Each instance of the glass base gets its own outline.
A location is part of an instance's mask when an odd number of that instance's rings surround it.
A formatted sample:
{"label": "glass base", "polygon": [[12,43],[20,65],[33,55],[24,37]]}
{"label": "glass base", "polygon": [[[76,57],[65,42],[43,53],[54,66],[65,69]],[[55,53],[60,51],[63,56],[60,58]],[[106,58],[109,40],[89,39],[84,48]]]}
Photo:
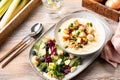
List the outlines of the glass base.
{"label": "glass base", "polygon": [[47,13],[47,16],[51,18],[60,18],[60,14],[58,13]]}

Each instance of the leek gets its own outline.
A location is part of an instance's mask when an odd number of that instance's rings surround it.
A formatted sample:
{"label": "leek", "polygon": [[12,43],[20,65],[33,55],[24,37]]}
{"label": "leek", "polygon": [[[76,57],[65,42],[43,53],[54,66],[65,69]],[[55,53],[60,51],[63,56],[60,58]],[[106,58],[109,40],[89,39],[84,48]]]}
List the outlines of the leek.
{"label": "leek", "polygon": [[10,0],[3,6],[2,7],[0,10],[0,19],[9,7],[12,1],[13,0]]}
{"label": "leek", "polygon": [[25,6],[28,2],[30,0],[22,0],[21,2],[14,12],[11,17],[12,18]]}
{"label": "leek", "polygon": [[11,16],[14,12],[18,6],[20,4],[21,0],[13,0],[10,6],[3,17],[2,18],[0,24],[0,30],[2,28],[10,21],[11,17]]}
{"label": "leek", "polygon": [[0,9],[6,4],[9,0],[1,0],[0,3]]}

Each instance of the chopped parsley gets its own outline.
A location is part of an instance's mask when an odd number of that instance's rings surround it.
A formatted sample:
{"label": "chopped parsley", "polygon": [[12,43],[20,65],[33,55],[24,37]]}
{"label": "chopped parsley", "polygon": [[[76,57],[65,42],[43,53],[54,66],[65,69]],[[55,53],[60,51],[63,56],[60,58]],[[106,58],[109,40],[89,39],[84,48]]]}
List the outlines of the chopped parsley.
{"label": "chopped parsley", "polygon": [[73,23],[72,24],[71,22],[70,27],[73,27]]}
{"label": "chopped parsley", "polygon": [[79,45],[79,48],[83,48],[83,46],[81,45]]}
{"label": "chopped parsley", "polygon": [[59,29],[58,32],[61,32],[61,29]]}
{"label": "chopped parsley", "polygon": [[92,23],[89,23],[91,27],[93,26]]}
{"label": "chopped parsley", "polygon": [[76,37],[77,36],[78,37],[80,33],[78,30]]}
{"label": "chopped parsley", "polygon": [[77,30],[78,30],[79,26],[74,26],[74,29]]}
{"label": "chopped parsley", "polygon": [[90,22],[88,22],[87,25],[92,27],[94,25]]}
{"label": "chopped parsley", "polygon": [[75,40],[70,40],[72,43],[73,45],[75,42]]}
{"label": "chopped parsley", "polygon": [[65,46],[65,48],[68,48],[68,46]]}
{"label": "chopped parsley", "polygon": [[86,42],[82,43],[85,45],[88,44],[87,40]]}

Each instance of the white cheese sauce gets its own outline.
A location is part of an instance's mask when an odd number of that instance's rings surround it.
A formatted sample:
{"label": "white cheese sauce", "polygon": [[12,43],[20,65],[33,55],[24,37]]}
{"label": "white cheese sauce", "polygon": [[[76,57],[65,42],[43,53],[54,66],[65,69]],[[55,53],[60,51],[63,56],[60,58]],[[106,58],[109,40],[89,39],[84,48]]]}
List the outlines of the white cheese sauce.
{"label": "white cheese sauce", "polygon": [[[102,32],[101,32],[99,27],[96,25],[95,26],[92,22],[93,26],[93,27],[95,31],[94,33],[95,37],[95,41],[91,42],[90,41],[87,45],[83,46],[83,48],[76,49],[74,48],[69,48],[69,47],[65,49],[69,52],[73,52],[77,54],[83,54],[87,53],[92,52],[97,49],[100,44],[101,44],[101,40],[103,39],[102,36],[103,36]],[[89,22],[91,22],[87,20],[82,18],[72,18],[68,20],[63,23],[62,24],[62,25],[58,28],[62,30],[59,32],[58,33],[59,38],[58,36],[59,39],[58,39],[62,47],[64,47],[68,44],[67,43],[66,41],[63,41],[63,37],[65,34],[64,33],[64,29],[69,27],[67,26],[71,24],[69,23],[73,23],[76,19],[77,21],[78,19],[79,23],[85,24]]]}

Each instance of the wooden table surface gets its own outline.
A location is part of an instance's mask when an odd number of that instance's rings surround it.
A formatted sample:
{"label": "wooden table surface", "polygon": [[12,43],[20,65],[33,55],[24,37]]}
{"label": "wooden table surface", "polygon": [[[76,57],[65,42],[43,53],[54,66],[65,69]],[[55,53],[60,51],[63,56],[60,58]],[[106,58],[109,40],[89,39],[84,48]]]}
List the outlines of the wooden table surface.
{"label": "wooden table surface", "polygon": [[[49,17],[44,14],[46,14],[46,10],[44,9],[43,5],[41,5],[35,9],[25,21],[13,32],[11,36],[9,36],[5,43],[1,46],[0,47],[0,57],[6,53],[8,51],[17,43],[24,37],[29,33],[30,33],[30,29],[32,25],[38,22],[41,22],[44,26],[44,31],[45,31],[51,27],[54,23],[58,22],[61,18],[70,13],[78,10],[85,9],[81,7],[81,0],[64,0],[62,10],[61,8],[61,12],[64,13],[60,15],[63,15],[59,18],[56,18],[52,19]],[[43,80],[42,78],[38,76],[38,75],[32,68],[29,62],[29,58],[28,57],[30,49],[33,46],[31,45],[25,50],[17,57],[11,62],[3,69],[1,67],[2,62],[1,64],[0,62],[0,80]],[[95,61],[82,72],[73,78],[72,80],[120,80],[120,67],[119,65],[117,69],[114,68],[102,59],[99,56]],[[115,26],[119,23],[107,19],[107,20],[111,25],[114,31],[116,28]]]}

